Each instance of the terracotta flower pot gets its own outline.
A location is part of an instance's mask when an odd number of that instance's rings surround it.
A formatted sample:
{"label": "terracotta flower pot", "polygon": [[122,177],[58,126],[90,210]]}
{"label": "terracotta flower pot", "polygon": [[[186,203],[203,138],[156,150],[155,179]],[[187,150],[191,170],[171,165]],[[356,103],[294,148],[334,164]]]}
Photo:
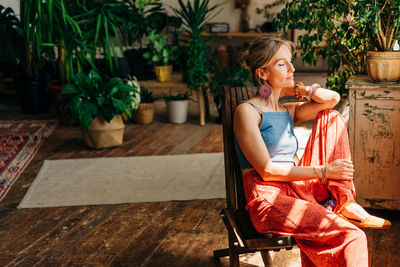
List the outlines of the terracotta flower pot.
{"label": "terracotta flower pot", "polygon": [[116,115],[109,123],[102,118],[101,116],[97,116],[92,122],[89,127],[87,131],[83,131],[83,135],[85,142],[89,147],[98,149],[112,147],[121,145],[123,142],[123,137],[124,133],[125,125],[120,115]]}
{"label": "terracotta flower pot", "polygon": [[67,95],[62,95],[61,92],[64,86],[62,84],[60,80],[52,80],[54,81],[50,81],[47,85],[50,90],[51,94],[52,102],[53,103],[55,108],[56,108],[57,114],[60,118],[66,104],[67,104],[71,97]]}
{"label": "terracotta flower pot", "polygon": [[148,124],[153,122],[154,114],[154,103],[140,103],[137,109],[133,111],[133,121],[139,124]]}
{"label": "terracotta flower pot", "polygon": [[367,55],[366,59],[367,63],[367,70],[369,77],[373,80],[377,82],[394,82],[400,80],[400,52],[387,52],[367,51]]}
{"label": "terracotta flower pot", "polygon": [[164,82],[171,81],[172,71],[172,65],[169,65],[165,66],[155,66],[156,77],[159,82]]}

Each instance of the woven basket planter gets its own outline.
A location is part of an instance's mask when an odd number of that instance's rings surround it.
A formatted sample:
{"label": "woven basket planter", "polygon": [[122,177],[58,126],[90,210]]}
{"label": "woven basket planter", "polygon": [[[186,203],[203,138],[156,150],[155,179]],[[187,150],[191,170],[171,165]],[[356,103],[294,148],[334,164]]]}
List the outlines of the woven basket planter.
{"label": "woven basket planter", "polygon": [[121,115],[116,115],[109,123],[100,116],[96,117],[92,122],[89,127],[87,131],[83,131],[83,135],[86,145],[92,148],[96,148],[97,149],[113,147],[121,145],[123,142],[123,138],[125,126],[122,119]]}
{"label": "woven basket planter", "polygon": [[142,124],[148,124],[153,122],[154,116],[154,103],[140,103],[137,109],[133,111],[133,120],[135,123]]}

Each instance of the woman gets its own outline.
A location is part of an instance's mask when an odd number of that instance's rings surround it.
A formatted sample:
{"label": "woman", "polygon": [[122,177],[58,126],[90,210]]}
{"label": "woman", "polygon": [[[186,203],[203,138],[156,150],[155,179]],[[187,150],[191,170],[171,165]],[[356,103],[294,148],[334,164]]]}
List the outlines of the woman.
{"label": "woman", "polygon": [[[276,38],[263,37],[254,41],[245,56],[247,64],[255,80],[260,84],[259,93],[254,97],[238,106],[234,116],[234,128],[236,148],[242,171],[248,211],[255,227],[259,232],[293,236],[301,249],[302,266],[368,266],[368,256],[366,235],[356,226],[382,229],[391,227],[389,221],[370,215],[354,201],[355,191],[353,181],[353,166],[350,155],[346,124],[338,112],[331,110],[340,100],[339,93],[322,88],[318,85],[305,86],[300,83],[294,83],[294,68],[291,62],[294,47],[291,42]],[[298,166],[294,166],[294,159],[298,144],[293,132],[293,124],[316,118],[312,132]],[[295,102],[283,104],[278,103],[279,98],[286,95],[295,95],[297,99],[307,98],[308,102]]]}

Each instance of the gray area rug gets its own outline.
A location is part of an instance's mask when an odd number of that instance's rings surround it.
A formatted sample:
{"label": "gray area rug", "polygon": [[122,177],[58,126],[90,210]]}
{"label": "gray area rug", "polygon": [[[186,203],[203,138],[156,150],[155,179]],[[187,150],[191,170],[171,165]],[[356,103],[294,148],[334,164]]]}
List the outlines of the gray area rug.
{"label": "gray area rug", "polygon": [[43,166],[18,207],[19,208],[56,207],[67,206],[112,204],[145,202],[155,202],[179,200],[225,198],[225,187],[223,153],[205,153],[203,154],[195,154],[156,156],[77,159],[53,160],[45,160]]}

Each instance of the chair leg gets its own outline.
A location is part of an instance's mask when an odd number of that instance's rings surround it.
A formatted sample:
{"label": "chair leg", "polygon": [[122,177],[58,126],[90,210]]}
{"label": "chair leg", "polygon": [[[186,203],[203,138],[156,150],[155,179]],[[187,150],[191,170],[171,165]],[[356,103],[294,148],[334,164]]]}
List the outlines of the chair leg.
{"label": "chair leg", "polygon": [[228,248],[224,249],[214,250],[213,255],[214,253],[214,258],[216,259],[220,259],[218,258],[229,256],[229,249]]}
{"label": "chair leg", "polygon": [[229,234],[228,238],[229,242],[229,253],[230,267],[239,267],[239,252],[237,249],[237,244],[238,243],[234,244],[234,238]]}
{"label": "chair leg", "polygon": [[272,265],[272,260],[271,256],[270,251],[261,251],[260,254],[261,252],[262,259],[264,263],[265,267],[273,266]]}
{"label": "chair leg", "polygon": [[239,264],[239,254],[235,248],[231,249],[229,249],[229,253],[230,267],[237,267],[241,266]]}

